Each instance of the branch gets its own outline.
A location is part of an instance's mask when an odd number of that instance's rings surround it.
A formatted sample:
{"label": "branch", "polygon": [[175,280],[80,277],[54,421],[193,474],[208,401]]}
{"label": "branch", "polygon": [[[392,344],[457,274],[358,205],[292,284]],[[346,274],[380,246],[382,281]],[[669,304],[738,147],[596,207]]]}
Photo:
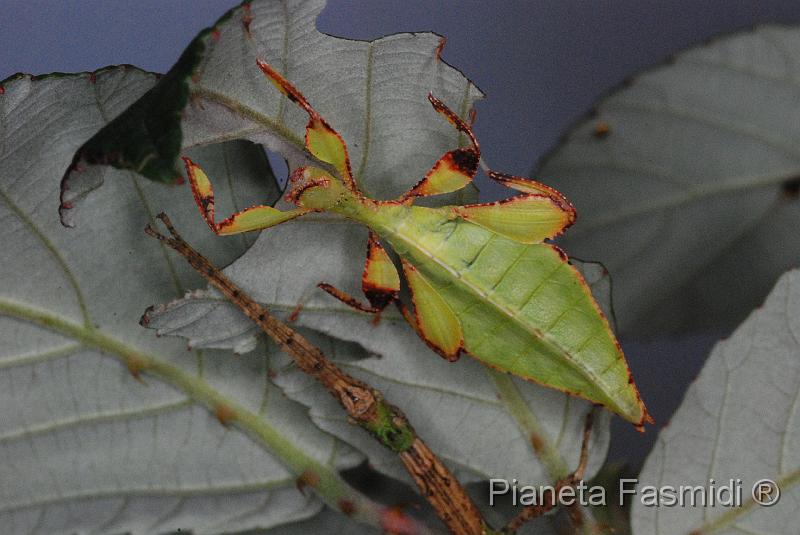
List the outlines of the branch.
{"label": "branch", "polygon": [[[301,335],[274,317],[262,306],[247,295],[209,261],[189,246],[179,235],[166,215],[162,213],[158,215],[172,237],[161,235],[149,225],[145,231],[183,256],[191,266],[238,307],[268,335],[291,357],[300,369],[320,382],[340,404],[354,422],[366,430],[383,445],[396,453],[423,494],[453,535],[482,535],[492,532],[486,525],[479,511],[455,477],[417,435],[401,410],[385,401],[379,391],[344,372],[326,358],[322,351]],[[306,481],[307,485],[313,488],[313,481]],[[392,526],[384,526],[390,532]]]}

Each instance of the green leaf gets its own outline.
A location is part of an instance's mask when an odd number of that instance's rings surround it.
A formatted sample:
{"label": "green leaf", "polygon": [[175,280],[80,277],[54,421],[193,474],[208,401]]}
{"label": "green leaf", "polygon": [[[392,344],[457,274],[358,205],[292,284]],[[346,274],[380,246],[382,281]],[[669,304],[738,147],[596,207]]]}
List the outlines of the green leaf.
{"label": "green leaf", "polygon": [[307,117],[265,79],[255,62],[259,56],[290,79],[347,142],[356,179],[369,195],[389,198],[402,193],[397,180],[415,183],[443,152],[440,147],[455,148],[462,140],[460,135],[432,109],[425,97],[430,91],[464,116],[482,93],[458,71],[439,60],[436,53],[441,38],[431,33],[398,34],[369,42],[337,38],[317,32],[314,21],[324,5],[324,0],[277,2],[264,0],[244,3],[223,16],[214,27],[201,32],[158,85],[78,151],[73,165],[65,176],[62,218],[71,225],[70,209],[102,183],[86,165],[99,162],[137,171],[154,180],[174,179],[182,148],[237,138],[250,139],[284,155],[292,169],[310,161],[302,143]]}
{"label": "green leaf", "polygon": [[[310,215],[263,232],[251,249],[224,271],[250,295],[285,317],[301,302],[303,307],[294,325],[309,327],[341,340],[355,341],[376,356],[359,360],[348,359],[348,354],[331,356],[352,373],[384,391],[389,401],[403,408],[422,438],[466,481],[497,477],[516,478],[529,485],[552,481],[568,473],[577,462],[583,419],[589,404],[575,398],[489,370],[472,359],[465,358],[450,364],[430,351],[394,309],[386,309],[378,326],[372,324],[371,316],[352,310],[316,287],[317,282],[325,281],[358,296],[364,257],[351,251],[362,251],[367,237],[366,230],[352,223],[322,215]],[[255,326],[214,290],[192,292],[189,296],[150,311],[148,324],[161,334],[186,337],[194,347],[216,347],[245,351],[254,343]],[[363,450],[377,469],[396,478],[407,479],[399,462],[359,430],[346,424],[344,413],[322,391],[290,371],[277,376],[289,395],[311,407],[312,418],[321,426]],[[592,451],[592,471],[602,463],[608,444],[608,418],[600,417]],[[586,278],[601,289],[608,282],[602,267],[590,265]],[[532,450],[533,433],[545,445],[539,457]],[[503,448],[504,454],[497,456],[497,448]]]}
{"label": "green leaf", "polygon": [[[174,297],[201,280],[190,267],[141,232],[153,213],[165,208],[198,246],[218,262],[232,262],[248,245],[244,239],[220,240],[199,224],[188,187],[168,188],[108,167],[109,185],[87,200],[76,229],[63,228],[54,209],[58,203],[58,179],[77,147],[154,84],[154,75],[131,68],[110,68],[96,72],[36,79],[26,74],[5,82],[0,101],[0,355],[0,523],[4,533],[154,533],[181,529],[203,534],[279,525],[316,514],[322,505],[311,493],[301,494],[294,482],[305,467],[319,471],[320,478],[351,493],[333,468],[351,466],[362,458],[313,426],[300,405],[289,401],[265,379],[270,353],[262,350],[240,360],[215,351],[189,351],[177,340],[156,338],[136,324],[146,305]],[[219,176],[236,173],[237,197],[228,194],[227,206],[277,196],[262,149],[244,141],[195,151],[195,157],[217,161]],[[236,417],[230,428],[223,427],[209,410],[221,408],[220,417]],[[141,382],[133,376],[141,367]]]}
{"label": "green leaf", "polygon": [[170,71],[160,82],[137,100],[117,119],[107,124],[83,145],[78,150],[72,167],[96,164],[112,165],[119,169],[134,170],[146,177],[162,182],[178,182],[181,175],[174,164],[174,155],[182,148],[181,117],[182,111],[189,102],[189,78],[193,75],[201,60],[204,47],[202,39],[198,37],[190,44]]}
{"label": "green leaf", "polygon": [[[737,479],[742,480],[742,507],[643,506],[639,496],[634,497],[632,516],[635,535],[702,534],[796,533],[799,517],[797,504],[800,500],[800,333],[800,271],[794,270],[782,276],[762,307],[754,312],[729,338],[717,344],[695,383],[691,385],[669,426],[662,430],[639,478],[639,492],[643,485],[702,486],[707,488],[712,478],[718,487]],[[753,483],[764,478],[772,479],[781,489],[780,501],[771,507],[762,507],[754,503],[751,494]]]}
{"label": "green leaf", "polygon": [[579,219],[561,241],[570,254],[603,262],[614,276],[615,304],[622,331],[661,331],[677,329],[732,328],[765,296],[777,276],[797,263],[800,247],[795,231],[800,225],[800,206],[796,196],[800,165],[800,121],[797,114],[800,95],[800,28],[771,26],[722,38],[679,54],[671,63],[646,72],[599,102],[595,114],[572,129],[564,141],[543,163],[535,175],[564,193],[577,207]]}

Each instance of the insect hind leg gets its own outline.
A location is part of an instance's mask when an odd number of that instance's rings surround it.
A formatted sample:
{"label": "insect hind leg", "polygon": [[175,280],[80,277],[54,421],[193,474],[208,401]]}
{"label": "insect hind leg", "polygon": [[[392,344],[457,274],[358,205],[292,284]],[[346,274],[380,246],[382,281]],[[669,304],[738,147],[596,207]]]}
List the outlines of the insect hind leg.
{"label": "insect hind leg", "polygon": [[328,283],[321,283],[317,286],[349,306],[359,311],[376,314],[374,322],[378,322],[382,311],[391,303],[399,298],[400,284],[399,274],[392,261],[374,233],[370,232],[367,247],[367,252],[365,264],[362,276],[362,290],[370,305],[363,305],[358,299]]}

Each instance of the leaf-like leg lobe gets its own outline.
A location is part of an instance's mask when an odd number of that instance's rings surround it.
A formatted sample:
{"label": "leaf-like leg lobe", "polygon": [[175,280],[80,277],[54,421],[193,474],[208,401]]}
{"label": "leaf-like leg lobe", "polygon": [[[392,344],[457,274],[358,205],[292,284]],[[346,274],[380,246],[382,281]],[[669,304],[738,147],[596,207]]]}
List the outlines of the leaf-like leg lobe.
{"label": "leaf-like leg lobe", "polygon": [[436,195],[456,191],[466,186],[473,180],[478,168],[480,160],[480,149],[476,139],[470,127],[441,101],[429,94],[428,98],[435,110],[441,114],[460,131],[466,134],[470,140],[472,146],[453,150],[446,153],[437,161],[423,179],[404,195],[401,200],[422,196]]}
{"label": "leaf-like leg lobe", "polygon": [[463,347],[463,335],[460,321],[445,300],[412,264],[403,260],[403,270],[410,289],[414,306],[413,323],[407,311],[400,309],[424,341],[438,353],[448,360],[453,361],[457,360]]}
{"label": "leaf-like leg lobe", "polygon": [[440,158],[422,180],[413,187],[409,192],[404,195],[404,199],[413,197],[437,195],[459,190],[466,186],[473,180],[478,168],[479,156],[474,149],[470,148],[451,150]]}
{"label": "leaf-like leg lobe", "polygon": [[370,231],[368,241],[366,262],[362,276],[362,290],[374,309],[375,308],[381,310],[398,298],[400,289],[400,279],[396,267],[374,233]]}
{"label": "leaf-like leg lobe", "polygon": [[575,210],[564,210],[562,205],[555,201],[552,197],[540,194],[524,194],[501,201],[482,204],[474,204],[462,206],[453,206],[453,210],[458,216],[515,241],[528,244],[541,242],[545,239],[554,237],[559,235],[575,221]]}
{"label": "leaf-like leg lobe", "polygon": [[524,193],[544,195],[549,197],[566,211],[572,212],[573,221],[577,215],[573,206],[563,194],[551,187],[537,181],[527,178],[489,170],[487,174],[491,179],[507,187]]}

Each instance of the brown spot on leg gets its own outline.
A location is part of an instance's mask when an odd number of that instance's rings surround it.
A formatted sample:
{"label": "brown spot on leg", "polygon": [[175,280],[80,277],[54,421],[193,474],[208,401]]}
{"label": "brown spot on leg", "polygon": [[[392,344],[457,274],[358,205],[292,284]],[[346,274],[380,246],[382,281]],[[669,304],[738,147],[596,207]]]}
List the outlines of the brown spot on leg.
{"label": "brown spot on leg", "polygon": [[366,306],[362,304],[352,296],[327,283],[319,283],[317,286],[329,294],[345,304],[357,310],[368,313],[374,313],[379,311],[372,307]]}
{"label": "brown spot on leg", "polygon": [[452,151],[452,160],[456,167],[463,172],[473,175],[477,172],[479,158],[474,149],[460,149]]}

